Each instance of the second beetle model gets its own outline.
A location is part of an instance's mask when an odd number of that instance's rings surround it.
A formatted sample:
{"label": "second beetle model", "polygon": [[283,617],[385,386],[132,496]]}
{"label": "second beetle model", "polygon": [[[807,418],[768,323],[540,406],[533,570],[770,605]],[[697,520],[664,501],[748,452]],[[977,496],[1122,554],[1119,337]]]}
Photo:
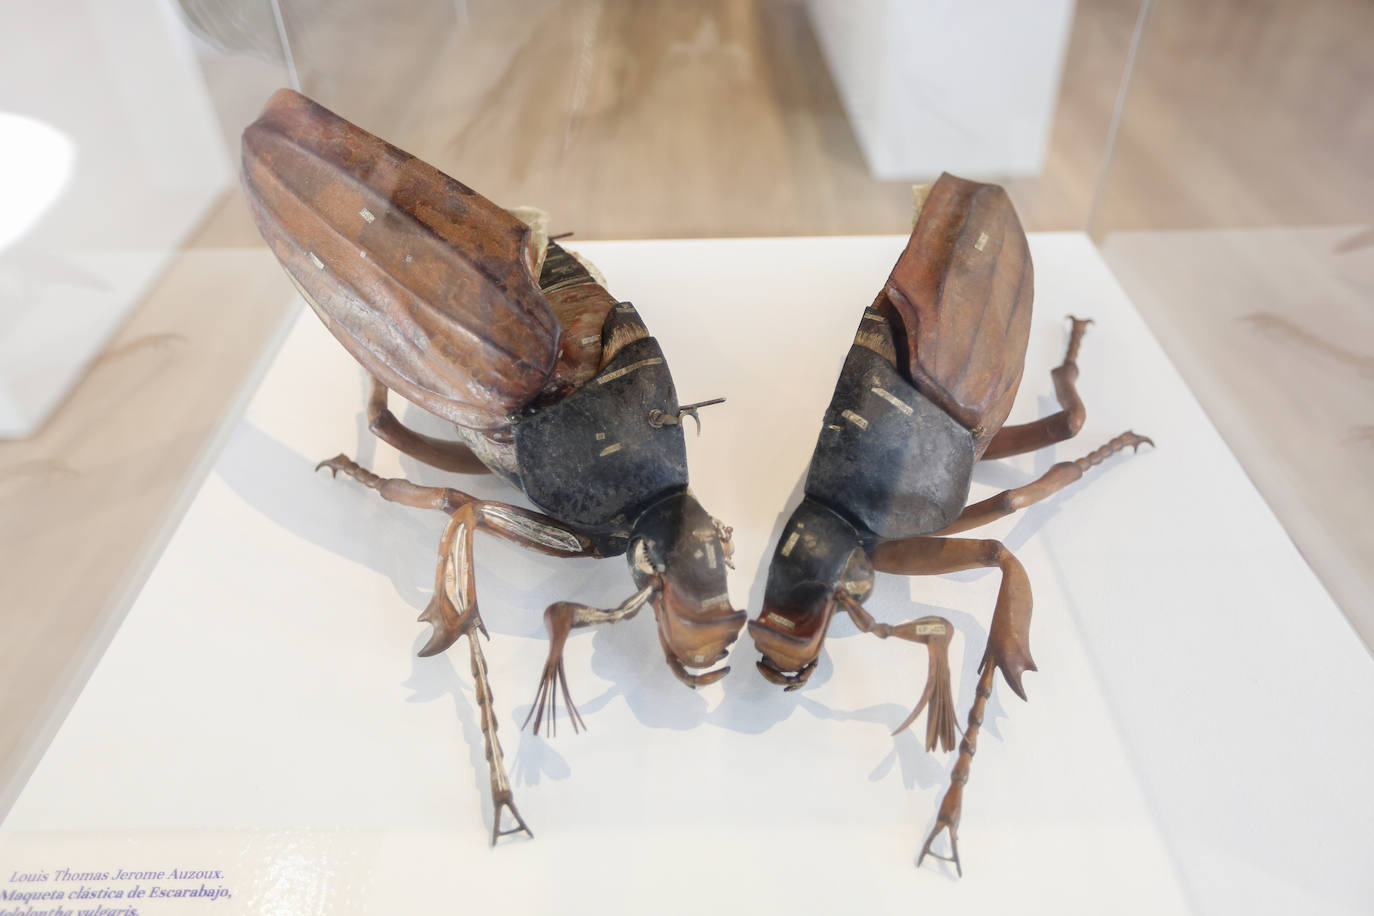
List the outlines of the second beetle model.
{"label": "second beetle model", "polygon": [[[434,630],[421,655],[437,654],[467,636],[491,784],[493,838],[528,829],[514,804],[499,741],[485,658],[475,631],[486,632],[477,606],[472,550],[478,530],[553,556],[628,557],[637,592],[617,608],[601,610],[567,602],[554,603],[544,612],[551,647],[530,716],[552,729],[560,692],[575,729],[580,723],[566,684],[561,653],[572,628],[625,619],[651,605],[665,658],[674,673],[691,687],[716,681],[729,669],[704,670],[724,659],[746,616],[730,606],[725,577],[731,554],[730,530],[707,513],[689,491],[682,421],[700,405],[680,405],[662,350],[631,304],[613,300],[596,271],[546,236],[540,212],[506,212],[457,181],[290,90],[280,90],[242,137],[242,181],[256,225],[320,320],[372,376],[368,424],[379,438],[436,469],[470,473],[493,471],[523,491],[542,512],[476,498],[455,489],[380,478],[341,454],[320,465],[353,478],[393,502],[445,512],[451,517],[440,543],[433,598],[421,616]],[[431,438],[404,427],[387,406],[392,391],[454,424],[455,442]],[[503,809],[515,826],[502,828]]]}
{"label": "second beetle model", "polygon": [[[876,301],[865,311],[823,422],[806,478],[804,499],[788,519],[771,561],[761,614],[748,625],[762,657],[757,666],[767,679],[790,690],[803,687],[815,667],[832,616],[843,609],[861,631],[927,644],[930,662],[927,686],[899,732],[928,708],[926,747],[953,750],[956,728],[947,651],[953,631],[947,619],[931,616],[895,625],[877,622],[863,607],[878,571],[920,577],[983,567],[999,567],[1002,579],[966,731],[936,823],[920,854],[952,860],[961,874],[956,836],[963,794],[996,670],[1023,700],[1022,674],[1035,668],[1029,649],[1031,590],[1025,569],[999,541],[945,537],[995,521],[1056,492],[1117,451],[1150,441],[1128,431],[1080,460],[1057,463],[1038,480],[966,507],[974,463],[1031,451],[1070,438],[1084,424],[1085,408],[1075,389],[1078,347],[1088,322],[1073,318],[1066,357],[1051,374],[1061,411],[1028,424],[1004,426],[1021,379],[1031,319],[1033,271],[1025,235],[1003,188],[944,175],[931,187],[918,190],[917,219],[910,239]],[[947,829],[951,855],[931,853],[932,842]]]}

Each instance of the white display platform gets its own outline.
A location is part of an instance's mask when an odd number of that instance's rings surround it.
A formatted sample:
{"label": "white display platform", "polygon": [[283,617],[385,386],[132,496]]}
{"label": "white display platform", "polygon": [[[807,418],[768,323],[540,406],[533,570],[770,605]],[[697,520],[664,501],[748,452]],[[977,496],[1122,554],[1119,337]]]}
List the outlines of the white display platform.
{"label": "white display platform", "polygon": [[[465,648],[418,660],[443,516],[385,503],[371,491],[311,468],[341,450],[379,471],[504,499],[521,499],[496,479],[451,477],[419,466],[365,435],[362,374],[309,312],[304,314],[120,631],[0,831],[0,893],[91,887],[225,889],[231,897],[102,899],[100,905],[149,913],[895,912],[1364,913],[1374,897],[1370,860],[1374,799],[1365,771],[1374,750],[1374,664],[1203,415],[1084,235],[1033,235],[1038,308],[1015,423],[1055,410],[1048,371],[1063,354],[1066,312],[1095,317],[1079,358],[1088,423],[1076,441],[976,470],[974,498],[1029,481],[1057,460],[1079,457],[1128,427],[1154,437],[1160,448],[1112,459],[1070,490],[990,528],[1026,565],[1036,598],[1027,704],[998,680],[967,790],[961,832],[964,879],[943,863],[912,865],[934,817],[955,755],[926,755],[917,732],[888,736],[915,702],[925,678],[925,649],[871,638],[838,619],[808,688],[787,695],[758,676],[748,636],[735,649],[731,676],[694,694],[665,667],[649,616],[573,635],[566,654],[570,687],[590,730],[549,740],[520,731],[545,655],[541,610],[560,598],[609,607],[633,591],[623,559],[559,562],[486,537],[477,539],[477,594],[493,639],[485,645],[516,801],[538,839],[510,838],[490,850],[488,782]],[[855,328],[905,240],[889,237],[580,244],[663,342],[683,401],[729,396],[688,439],[694,491],[737,532],[733,601],[757,614],[772,539],[795,502],[824,408]],[[952,655],[960,720],[967,711],[999,577],[989,570],[921,580],[882,576],[869,610],[888,622],[939,612],[959,628]],[[217,871],[208,878],[117,878],[115,871]],[[111,873],[111,878],[62,881],[59,871]]]}

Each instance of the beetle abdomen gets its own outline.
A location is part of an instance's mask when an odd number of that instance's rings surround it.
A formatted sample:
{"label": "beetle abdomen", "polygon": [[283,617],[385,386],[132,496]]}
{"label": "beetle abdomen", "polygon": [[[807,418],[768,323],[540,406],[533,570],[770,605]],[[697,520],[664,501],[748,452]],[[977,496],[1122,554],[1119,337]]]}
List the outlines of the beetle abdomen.
{"label": "beetle abdomen", "polygon": [[1033,293],[1033,271],[1026,238],[1009,198],[1000,186],[959,179],[946,173],[931,187],[909,241],[891,273],[883,294],[905,326],[899,340],[909,378],[918,389],[973,433],[979,455],[1008,416],[1020,381],[1029,333]]}
{"label": "beetle abdomen", "polygon": [[542,388],[555,366],[560,328],[533,275],[536,261],[528,226],[462,184],[292,91],[280,90],[242,137],[242,180],[258,228],[312,307],[349,352],[374,376],[412,402],[461,426],[495,430]]}

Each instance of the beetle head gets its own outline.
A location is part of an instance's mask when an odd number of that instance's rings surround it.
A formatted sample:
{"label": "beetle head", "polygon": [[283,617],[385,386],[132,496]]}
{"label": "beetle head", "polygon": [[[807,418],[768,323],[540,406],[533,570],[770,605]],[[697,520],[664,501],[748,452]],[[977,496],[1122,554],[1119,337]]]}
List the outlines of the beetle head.
{"label": "beetle head", "polygon": [[758,618],[749,623],[750,633],[762,655],[757,667],[767,679],[790,690],[802,687],[813,670],[841,591],[862,603],[872,590],[874,571],[855,528],[829,508],[807,497],[791,516],[783,532],[770,565],[762,610]]}
{"label": "beetle head", "polygon": [[685,490],[657,502],[642,513],[633,530],[627,555],[637,586],[654,585],[653,605],[661,644],[675,673],[691,686],[700,686],[722,678],[729,667],[698,674],[687,672],[685,667],[703,668],[723,660],[744,624],[746,614],[731,607],[725,574],[732,554],[731,530],[709,515],[695,498]]}

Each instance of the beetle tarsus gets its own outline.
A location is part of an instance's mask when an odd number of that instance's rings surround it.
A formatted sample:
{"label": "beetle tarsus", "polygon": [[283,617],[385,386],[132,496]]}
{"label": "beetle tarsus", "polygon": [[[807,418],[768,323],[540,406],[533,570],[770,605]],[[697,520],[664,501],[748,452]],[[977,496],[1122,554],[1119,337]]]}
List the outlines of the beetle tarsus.
{"label": "beetle tarsus", "polygon": [[947,650],[952,627],[940,618],[945,625],[945,634],[940,640],[931,640],[928,644],[928,672],[926,685],[916,706],[906,719],[892,732],[894,736],[913,724],[928,705],[925,747],[928,752],[933,751],[938,744],[944,752],[954,750],[957,718],[953,703],[953,696]]}
{"label": "beetle tarsus", "polygon": [[537,734],[546,716],[545,737],[556,737],[557,695],[561,690],[568,716],[575,733],[585,730],[585,724],[571,699],[565,667],[560,653],[556,660],[551,655],[544,668],[536,695],[529,713],[520,728],[525,728],[533,717],[533,733]]}
{"label": "beetle tarsus", "polygon": [[1150,438],[1136,434],[1132,431],[1127,431],[1073,463],[1084,473],[1091,468],[1100,464],[1112,455],[1129,448],[1134,452],[1138,452],[1140,446],[1145,444],[1155,448],[1155,443]]}
{"label": "beetle tarsus", "polygon": [[[960,878],[962,873],[958,855],[957,828],[961,814],[963,790],[969,778],[972,760],[976,752],[979,732],[984,719],[986,704],[991,694],[996,664],[985,654],[980,668],[981,674],[975,690],[975,700],[968,714],[967,727],[960,745],[959,755],[951,772],[950,784],[942,800],[935,828],[927,839],[917,863],[918,868],[926,854],[954,863]],[[945,857],[930,851],[931,845],[942,829],[947,829],[950,837],[951,856]]]}
{"label": "beetle tarsus", "polygon": [[954,710],[948,652],[954,628],[949,620],[936,616],[928,616],[896,625],[879,623],[863,607],[860,601],[843,590],[835,594],[839,605],[845,609],[858,629],[885,639],[892,637],[926,645],[928,650],[928,671],[926,684],[916,706],[904,721],[891,732],[894,736],[910,726],[928,705],[926,751],[933,751],[938,743],[944,751],[953,750],[957,716]]}
{"label": "beetle tarsus", "polygon": [[1084,319],[1068,314],[1067,319],[1071,321],[1070,339],[1066,349],[1065,364],[1075,364],[1081,340],[1089,325],[1093,324],[1094,320],[1090,318]]}
{"label": "beetle tarsus", "polygon": [[563,659],[564,648],[571,629],[603,623],[613,623],[632,617],[654,596],[657,586],[651,582],[614,609],[603,610],[571,602],[556,602],[546,609],[544,616],[549,639],[549,652],[534,701],[521,728],[527,727],[533,717],[533,732],[537,733],[546,714],[548,718],[546,736],[553,737],[556,733],[556,702],[558,692],[562,693],[575,733],[586,727],[570,697]]}
{"label": "beetle tarsus", "polygon": [[[480,714],[481,730],[483,736],[485,756],[489,769],[491,795],[493,804],[492,845],[500,836],[524,830],[532,839],[533,835],[526,825],[515,806],[504,763],[503,751],[497,735],[497,724],[485,657],[480,644],[472,632],[473,627],[469,626],[466,631],[476,700]],[[501,830],[502,808],[508,809],[518,826],[505,830]]]}
{"label": "beetle tarsus", "polygon": [[[962,878],[962,872],[957,845],[957,829],[953,823],[949,823],[940,818],[925,842],[916,862],[918,869],[925,858],[929,857],[952,863],[955,867],[958,876]],[[950,841],[951,855],[945,856],[932,851],[932,845],[942,830],[948,830]]]}
{"label": "beetle tarsus", "polygon": [[313,468],[317,472],[322,469],[328,469],[336,479],[340,471],[372,489],[380,479],[377,475],[363,468],[346,455],[342,453],[320,462]]}
{"label": "beetle tarsus", "polygon": [[[528,827],[519,813],[509,792],[502,797],[494,800],[493,809],[493,823],[491,845],[495,846],[500,837],[524,832],[531,840],[535,836]],[[501,829],[502,813],[503,808],[508,811],[515,822],[515,826],[505,829]]]}
{"label": "beetle tarsus", "polygon": [[563,659],[563,649],[582,606],[569,602],[557,602],[546,609],[544,617],[549,639],[549,651],[536,694],[529,713],[520,727],[525,728],[533,717],[533,732],[537,734],[547,714],[546,737],[556,736],[557,698],[560,689],[564,697],[569,719],[576,733],[585,727],[578,712],[571,700]]}

